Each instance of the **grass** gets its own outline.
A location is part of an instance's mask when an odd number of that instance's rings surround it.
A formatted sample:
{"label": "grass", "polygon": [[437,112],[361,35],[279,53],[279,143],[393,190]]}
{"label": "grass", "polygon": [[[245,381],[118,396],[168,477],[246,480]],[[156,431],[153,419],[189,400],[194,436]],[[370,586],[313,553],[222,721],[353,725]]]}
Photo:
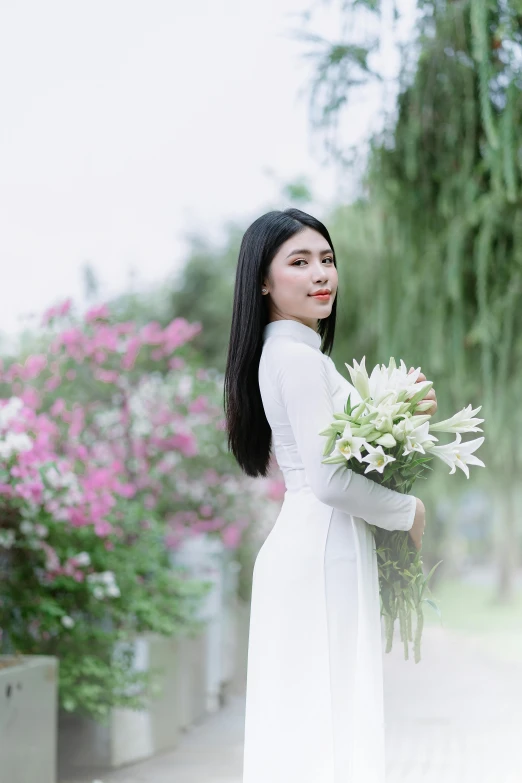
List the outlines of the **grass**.
{"label": "grass", "polygon": [[438,625],[472,638],[487,652],[500,660],[516,661],[522,664],[522,590],[518,589],[510,603],[500,604],[495,601],[495,588],[456,580],[447,580],[438,584],[431,596],[439,606],[442,616],[441,620],[431,607],[425,604],[424,610],[425,626]]}

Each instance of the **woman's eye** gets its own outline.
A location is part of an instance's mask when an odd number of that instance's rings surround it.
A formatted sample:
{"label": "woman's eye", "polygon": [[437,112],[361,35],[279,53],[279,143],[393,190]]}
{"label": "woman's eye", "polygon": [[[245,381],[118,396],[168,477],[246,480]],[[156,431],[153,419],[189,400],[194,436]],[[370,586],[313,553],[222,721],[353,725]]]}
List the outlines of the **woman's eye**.
{"label": "woman's eye", "polygon": [[[302,261],[307,261],[304,259],[299,259],[295,261],[293,265],[295,265],[301,262]],[[333,258],[329,257],[326,258],[322,260],[327,261],[331,261],[333,264]]]}

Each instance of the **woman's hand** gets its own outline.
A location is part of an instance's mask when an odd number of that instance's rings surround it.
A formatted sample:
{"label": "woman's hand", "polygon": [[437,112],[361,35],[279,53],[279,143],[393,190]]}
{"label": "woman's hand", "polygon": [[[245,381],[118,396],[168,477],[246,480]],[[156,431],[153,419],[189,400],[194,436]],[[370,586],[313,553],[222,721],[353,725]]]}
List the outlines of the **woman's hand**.
{"label": "woman's hand", "polygon": [[416,498],[416,511],[412,527],[408,532],[417,550],[420,550],[422,543],[422,537],[424,533],[425,525],[425,507],[422,501],[418,498]]}
{"label": "woman's hand", "polygon": [[[425,396],[420,402],[423,402],[429,400],[433,400],[433,405],[427,410],[423,412],[418,411],[413,415],[428,415],[432,416],[435,415],[437,408],[436,394],[434,388],[432,387]],[[417,378],[416,383],[426,381],[426,376],[421,372]],[[408,372],[409,375],[414,369],[413,366]]]}

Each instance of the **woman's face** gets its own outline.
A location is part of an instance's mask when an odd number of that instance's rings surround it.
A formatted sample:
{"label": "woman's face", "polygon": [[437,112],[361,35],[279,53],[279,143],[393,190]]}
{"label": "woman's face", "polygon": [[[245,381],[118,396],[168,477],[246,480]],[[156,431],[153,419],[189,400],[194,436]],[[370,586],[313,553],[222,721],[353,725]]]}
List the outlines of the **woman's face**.
{"label": "woman's face", "polygon": [[[268,291],[263,295],[268,297],[269,311],[269,321],[284,319],[297,320],[317,331],[317,321],[330,315],[336,294],[338,282],[337,270],[334,264],[333,253],[328,243],[321,234],[307,226],[282,244],[268,268],[268,275],[263,281],[263,287]],[[321,289],[326,289],[331,292],[329,297],[323,298],[312,296]]]}

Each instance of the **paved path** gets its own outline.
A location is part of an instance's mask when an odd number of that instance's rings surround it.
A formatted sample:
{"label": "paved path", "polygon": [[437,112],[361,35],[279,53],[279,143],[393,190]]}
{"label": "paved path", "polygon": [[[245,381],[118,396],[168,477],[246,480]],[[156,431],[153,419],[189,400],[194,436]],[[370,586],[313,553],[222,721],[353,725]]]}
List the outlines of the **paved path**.
{"label": "paved path", "polygon": [[[423,640],[423,660],[418,664],[403,661],[402,648],[396,642],[391,653],[384,657],[387,760],[387,783],[522,783],[522,663],[499,662],[479,648],[476,643],[437,627],[425,628]],[[175,751],[99,777],[103,783],[241,783],[244,700],[238,689],[219,713],[207,716],[204,722],[191,728]],[[90,776],[84,783],[93,783]]]}
{"label": "paved path", "polygon": [[385,657],[385,697],[387,736],[387,783],[516,783],[522,783],[522,755],[519,750],[522,737],[522,663],[500,662],[482,649],[478,643],[436,627],[424,630],[422,661],[418,664],[403,661],[400,645]]}

